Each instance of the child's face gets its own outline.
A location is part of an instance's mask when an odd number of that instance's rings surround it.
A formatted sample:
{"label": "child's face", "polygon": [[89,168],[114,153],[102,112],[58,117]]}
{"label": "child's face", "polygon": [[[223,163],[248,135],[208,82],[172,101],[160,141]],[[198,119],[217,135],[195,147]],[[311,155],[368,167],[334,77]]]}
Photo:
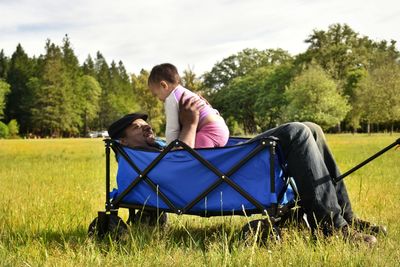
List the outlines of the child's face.
{"label": "child's face", "polygon": [[150,83],[149,85],[149,89],[153,95],[162,101],[166,101],[164,100],[166,99],[173,88],[169,88],[171,87],[167,82],[163,81],[159,82],[161,83]]}

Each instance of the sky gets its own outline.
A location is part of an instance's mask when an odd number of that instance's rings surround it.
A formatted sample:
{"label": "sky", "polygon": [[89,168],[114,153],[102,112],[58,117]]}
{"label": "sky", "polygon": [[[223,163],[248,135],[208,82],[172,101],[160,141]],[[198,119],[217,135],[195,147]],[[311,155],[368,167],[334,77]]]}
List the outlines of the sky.
{"label": "sky", "polygon": [[374,40],[395,40],[400,42],[400,0],[334,0],[330,1],[316,0],[179,0],[59,0],[0,0],[0,47],[7,56],[11,56],[19,42],[30,57],[44,54],[44,46],[47,39],[61,46],[63,37],[68,34],[74,50],[82,64],[89,54],[94,57],[97,51],[101,52],[108,62],[121,60],[129,73],[138,73],[142,69],[150,70],[154,65],[166,62],[174,63],[180,72],[190,67],[198,76],[209,70],[219,61],[246,48],[269,49],[281,48],[293,55],[306,51],[308,45],[303,42],[315,30],[327,30],[330,24],[345,23],[362,36],[367,36]]}

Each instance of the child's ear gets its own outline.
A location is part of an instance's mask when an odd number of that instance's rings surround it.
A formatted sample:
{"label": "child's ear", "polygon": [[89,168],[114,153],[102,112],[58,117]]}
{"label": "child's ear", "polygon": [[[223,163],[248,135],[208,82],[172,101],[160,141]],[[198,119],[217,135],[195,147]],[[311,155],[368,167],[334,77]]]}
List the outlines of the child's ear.
{"label": "child's ear", "polygon": [[165,81],[161,81],[160,84],[163,89],[167,89],[168,87],[168,83]]}

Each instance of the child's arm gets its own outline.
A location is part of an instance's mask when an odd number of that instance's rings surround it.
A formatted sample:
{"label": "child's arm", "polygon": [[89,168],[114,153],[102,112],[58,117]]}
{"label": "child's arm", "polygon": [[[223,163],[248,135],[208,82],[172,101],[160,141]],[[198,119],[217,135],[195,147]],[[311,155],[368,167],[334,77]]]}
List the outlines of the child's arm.
{"label": "child's arm", "polygon": [[166,98],[165,103],[166,125],[166,133],[165,133],[167,144],[171,143],[173,140],[178,139],[180,133],[179,112],[179,106],[174,97],[173,94],[169,94],[171,95]]}

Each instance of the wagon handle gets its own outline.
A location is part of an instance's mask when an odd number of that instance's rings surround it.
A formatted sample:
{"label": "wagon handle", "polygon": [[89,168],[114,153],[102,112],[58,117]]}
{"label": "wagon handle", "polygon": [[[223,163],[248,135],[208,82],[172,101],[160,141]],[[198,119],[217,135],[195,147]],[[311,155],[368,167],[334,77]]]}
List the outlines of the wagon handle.
{"label": "wagon handle", "polygon": [[391,144],[386,147],[369,158],[362,162],[345,173],[339,176],[340,177],[333,178],[333,182],[336,183],[340,181],[355,171],[362,167],[368,163],[386,152],[397,145],[400,146],[400,138],[395,141],[395,142]]}
{"label": "wagon handle", "polygon": [[104,139],[105,145],[106,164],[106,200],[105,204],[106,212],[108,212],[111,210],[110,191],[110,149],[112,141],[111,139]]}

